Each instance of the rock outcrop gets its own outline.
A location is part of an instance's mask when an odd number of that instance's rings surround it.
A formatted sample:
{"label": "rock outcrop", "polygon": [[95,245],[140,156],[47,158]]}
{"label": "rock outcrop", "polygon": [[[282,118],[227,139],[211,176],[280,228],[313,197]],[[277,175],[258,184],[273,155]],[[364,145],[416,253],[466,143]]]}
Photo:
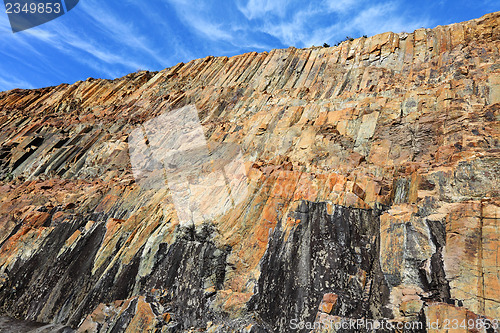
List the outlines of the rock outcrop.
{"label": "rock outcrop", "polygon": [[[495,324],[500,317],[500,202],[499,198],[500,152],[500,13],[493,13],[476,20],[407,33],[389,33],[347,41],[332,48],[288,49],[230,57],[208,57],[156,72],[137,72],[115,80],[94,79],[35,90],[11,90],[0,95],[0,313],[7,317],[36,322],[67,331],[92,332],[175,332],[197,330],[212,332],[369,331],[368,320],[394,325],[393,332],[438,332],[455,327],[464,332],[498,332]],[[174,132],[176,125],[151,128],[156,119],[178,112],[182,121],[194,108],[200,123],[182,133],[201,139],[207,150],[186,139],[175,141],[176,155],[152,168],[147,152],[154,145],[172,141],[166,136],[156,142],[154,134]],[[139,179],[135,167],[148,172],[144,179]],[[424,326],[402,326],[421,322]],[[363,321],[365,326],[348,326]]]}

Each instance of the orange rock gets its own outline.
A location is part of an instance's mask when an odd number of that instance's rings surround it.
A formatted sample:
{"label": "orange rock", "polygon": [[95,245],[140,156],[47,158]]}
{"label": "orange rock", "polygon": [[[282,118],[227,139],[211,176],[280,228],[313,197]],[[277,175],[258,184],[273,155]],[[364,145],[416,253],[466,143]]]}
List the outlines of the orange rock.
{"label": "orange rock", "polygon": [[333,309],[337,303],[338,295],[332,293],[328,293],[323,295],[323,297],[322,301],[319,306],[319,311],[320,311],[327,314],[331,314]]}

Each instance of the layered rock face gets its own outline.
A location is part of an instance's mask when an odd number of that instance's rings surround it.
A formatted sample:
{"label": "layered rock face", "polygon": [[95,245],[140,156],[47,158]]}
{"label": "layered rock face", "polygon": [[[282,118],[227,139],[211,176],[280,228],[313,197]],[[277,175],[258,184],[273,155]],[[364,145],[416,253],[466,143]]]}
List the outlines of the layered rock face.
{"label": "layered rock face", "polygon": [[[2,315],[83,332],[163,332],[204,331],[215,332],[370,331],[370,327],[349,325],[356,320],[383,320],[395,326],[384,331],[438,332],[453,328],[465,332],[496,332],[495,320],[500,318],[499,217],[500,12],[468,22],[399,34],[389,33],[344,42],[337,47],[275,50],[232,57],[207,57],[157,72],[138,72],[113,81],[95,79],[36,90],[16,90],[0,93],[0,310]],[[167,135],[182,127],[177,142]]]}

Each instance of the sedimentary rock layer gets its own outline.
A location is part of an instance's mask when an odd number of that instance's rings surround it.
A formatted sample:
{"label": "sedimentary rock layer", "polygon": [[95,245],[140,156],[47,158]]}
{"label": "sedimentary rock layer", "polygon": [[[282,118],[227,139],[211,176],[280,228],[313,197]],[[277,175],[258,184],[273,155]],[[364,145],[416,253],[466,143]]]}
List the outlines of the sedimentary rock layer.
{"label": "sedimentary rock layer", "polygon": [[[268,53],[250,53],[232,57],[206,57],[157,72],[137,72],[115,80],[94,79],[35,90],[13,90],[0,93],[0,312],[6,316],[90,332],[186,331],[192,328],[216,332],[267,332],[308,331],[306,323],[363,319],[385,319],[392,323],[458,320],[500,319],[499,222],[500,12],[472,21],[406,33],[388,33],[341,43],[338,47],[274,50]],[[245,191],[236,198],[220,194],[209,184],[190,188],[193,198],[207,198],[196,204],[213,213],[184,224],[178,215],[179,197],[166,181],[138,181],[131,158],[131,132],[148,129],[153,120],[186,106],[196,109],[211,160],[199,166],[224,165],[226,157],[241,153]],[[190,153],[176,155],[176,161],[186,166],[201,163]],[[179,151],[189,151],[189,141],[181,141]]]}

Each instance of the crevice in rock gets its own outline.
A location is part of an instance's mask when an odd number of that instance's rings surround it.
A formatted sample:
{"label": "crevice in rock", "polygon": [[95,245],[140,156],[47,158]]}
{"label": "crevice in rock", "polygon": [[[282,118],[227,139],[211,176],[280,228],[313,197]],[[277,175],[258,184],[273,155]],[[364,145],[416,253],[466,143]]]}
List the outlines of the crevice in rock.
{"label": "crevice in rock", "polygon": [[422,297],[423,300],[428,301],[437,301],[452,304],[456,303],[451,299],[451,295],[449,282],[446,278],[442,253],[444,247],[446,243],[446,232],[445,225],[440,221],[435,221],[427,220],[427,225],[429,229],[432,242],[433,242],[436,248],[436,252],[430,257],[430,274],[425,270],[423,262],[419,272],[422,283],[427,289],[428,294]]}

